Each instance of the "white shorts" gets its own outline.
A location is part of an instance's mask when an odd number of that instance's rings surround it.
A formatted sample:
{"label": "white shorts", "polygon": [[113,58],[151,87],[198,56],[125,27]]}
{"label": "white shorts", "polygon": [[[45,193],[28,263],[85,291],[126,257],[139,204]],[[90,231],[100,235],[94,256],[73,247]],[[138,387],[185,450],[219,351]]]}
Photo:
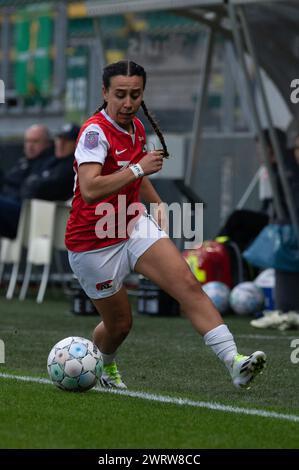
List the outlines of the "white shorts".
{"label": "white shorts", "polygon": [[114,294],[121,289],[125,277],[133,270],[138,259],[144,252],[158,240],[162,238],[168,238],[168,235],[161,229],[150,215],[146,213],[140,217],[133,230],[129,239],[114,245],[97,250],[85,252],[77,252],[69,251],[68,254],[70,265],[77,278],[86,294],[92,299],[99,299],[108,297]]}

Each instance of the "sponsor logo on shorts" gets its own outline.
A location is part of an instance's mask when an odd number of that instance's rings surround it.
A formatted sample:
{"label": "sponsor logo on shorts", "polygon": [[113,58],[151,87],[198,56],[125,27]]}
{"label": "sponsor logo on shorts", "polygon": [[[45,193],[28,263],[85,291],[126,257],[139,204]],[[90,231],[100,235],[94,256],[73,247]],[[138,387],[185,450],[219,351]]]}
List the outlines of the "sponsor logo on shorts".
{"label": "sponsor logo on shorts", "polygon": [[113,281],[114,280],[106,280],[106,281],[99,283],[96,284],[96,289],[100,291],[108,289],[112,287]]}

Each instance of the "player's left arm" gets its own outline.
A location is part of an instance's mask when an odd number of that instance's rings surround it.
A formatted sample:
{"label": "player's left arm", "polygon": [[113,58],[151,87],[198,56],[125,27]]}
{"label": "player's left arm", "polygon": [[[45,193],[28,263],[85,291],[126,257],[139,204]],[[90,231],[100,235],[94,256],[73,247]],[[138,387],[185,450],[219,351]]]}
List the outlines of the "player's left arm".
{"label": "player's left arm", "polygon": [[159,204],[163,202],[162,201],[159,195],[155,189],[151,182],[147,176],[142,177],[142,182],[140,188],[140,195],[142,199],[146,202],[151,203],[155,203]]}
{"label": "player's left arm", "polygon": [[140,195],[144,202],[151,203],[155,203],[153,214],[152,214],[159,225],[164,231],[168,232],[168,219],[166,210],[165,205],[149,179],[147,176],[144,176],[140,188]]}

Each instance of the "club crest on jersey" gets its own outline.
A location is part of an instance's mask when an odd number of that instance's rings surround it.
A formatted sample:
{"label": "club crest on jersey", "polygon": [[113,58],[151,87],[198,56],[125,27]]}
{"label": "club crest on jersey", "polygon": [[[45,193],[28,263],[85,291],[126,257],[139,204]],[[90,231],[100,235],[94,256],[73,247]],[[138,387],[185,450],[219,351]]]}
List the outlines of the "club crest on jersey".
{"label": "club crest on jersey", "polygon": [[96,289],[101,291],[108,289],[112,287],[113,280],[106,280],[106,281],[99,283],[96,284]]}
{"label": "club crest on jersey", "polygon": [[91,150],[97,147],[99,142],[99,133],[95,131],[90,131],[86,133],[84,141],[84,147]]}

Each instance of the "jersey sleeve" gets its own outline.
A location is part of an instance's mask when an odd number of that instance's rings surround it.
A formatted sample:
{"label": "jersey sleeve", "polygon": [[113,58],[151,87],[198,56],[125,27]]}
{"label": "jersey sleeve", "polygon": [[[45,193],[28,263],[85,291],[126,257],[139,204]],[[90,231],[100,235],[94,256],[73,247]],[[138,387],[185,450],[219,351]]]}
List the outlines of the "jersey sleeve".
{"label": "jersey sleeve", "polygon": [[103,131],[98,124],[90,124],[82,133],[78,142],[75,152],[75,156],[78,166],[83,163],[93,162],[96,163],[104,164],[109,148],[109,144],[107,139]]}

